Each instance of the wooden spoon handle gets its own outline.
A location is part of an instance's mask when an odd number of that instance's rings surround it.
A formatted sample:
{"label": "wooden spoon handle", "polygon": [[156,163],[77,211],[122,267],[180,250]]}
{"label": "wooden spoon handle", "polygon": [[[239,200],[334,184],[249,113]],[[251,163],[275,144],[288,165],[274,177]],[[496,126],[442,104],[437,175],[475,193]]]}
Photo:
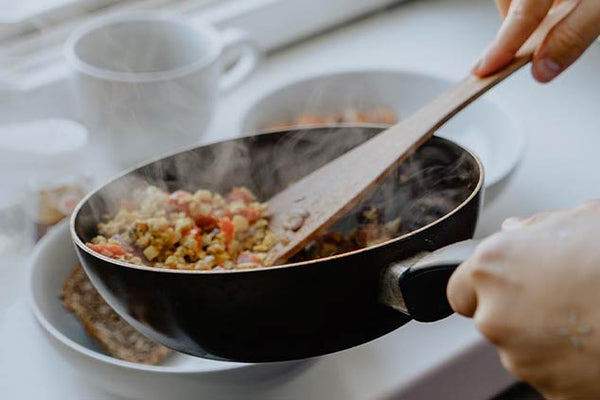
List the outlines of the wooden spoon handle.
{"label": "wooden spoon handle", "polygon": [[269,200],[269,208],[272,216],[270,226],[278,237],[285,238],[270,251],[268,262],[279,264],[283,263],[357,204],[416,149],[432,137],[434,132],[453,116],[487,91],[526,64],[531,60],[534,51],[552,27],[572,9],[559,6],[551,12],[509,65],[492,75],[481,79],[474,76],[468,76],[429,104],[410,117],[404,120],[303,178]]}
{"label": "wooden spoon handle", "polygon": [[449,89],[427,106],[419,110],[418,114],[422,114],[417,117],[422,119],[426,114],[431,116],[428,120],[431,124],[430,131],[435,131],[443,125],[455,115],[493,87],[531,61],[533,53],[528,53],[514,58],[506,67],[491,75],[481,79],[471,74]]}

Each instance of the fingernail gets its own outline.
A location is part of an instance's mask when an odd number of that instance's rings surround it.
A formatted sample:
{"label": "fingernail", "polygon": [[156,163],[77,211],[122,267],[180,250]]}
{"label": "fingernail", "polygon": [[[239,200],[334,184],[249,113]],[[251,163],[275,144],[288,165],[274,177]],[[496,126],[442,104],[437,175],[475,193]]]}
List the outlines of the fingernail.
{"label": "fingernail", "polygon": [[487,46],[483,52],[482,52],[473,66],[471,72],[477,75],[481,75],[482,72],[484,72],[486,67],[487,67],[487,63],[489,60],[489,55],[493,46],[493,43]]}
{"label": "fingernail", "polygon": [[480,57],[473,65],[471,69],[471,72],[477,74],[479,70],[483,61],[482,57],[481,59]]}
{"label": "fingernail", "polygon": [[506,219],[502,224],[502,229],[505,230],[509,230],[517,228],[522,225],[522,219],[517,217],[513,217]]}
{"label": "fingernail", "polygon": [[537,79],[542,82],[548,82],[555,78],[562,70],[560,64],[550,58],[544,58],[534,63],[534,74]]}

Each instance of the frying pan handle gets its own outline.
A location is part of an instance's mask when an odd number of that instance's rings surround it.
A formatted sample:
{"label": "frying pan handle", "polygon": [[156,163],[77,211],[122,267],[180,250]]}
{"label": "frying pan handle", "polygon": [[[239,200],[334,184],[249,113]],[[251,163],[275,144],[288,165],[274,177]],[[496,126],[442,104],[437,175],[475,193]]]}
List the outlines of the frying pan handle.
{"label": "frying pan handle", "polygon": [[444,247],[431,253],[422,253],[410,259],[390,265],[385,273],[382,294],[382,301],[418,321],[425,322],[432,322],[445,318],[453,313],[446,295],[446,289],[450,277],[457,267],[471,256],[480,241],[476,240],[467,240]]}

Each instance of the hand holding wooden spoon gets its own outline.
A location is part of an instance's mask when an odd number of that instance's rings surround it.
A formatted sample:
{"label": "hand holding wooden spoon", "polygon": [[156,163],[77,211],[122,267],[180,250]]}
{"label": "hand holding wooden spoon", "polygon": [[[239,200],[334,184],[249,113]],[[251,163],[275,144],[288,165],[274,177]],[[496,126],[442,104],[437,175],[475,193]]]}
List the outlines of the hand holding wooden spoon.
{"label": "hand holding wooden spoon", "polygon": [[416,149],[430,138],[436,130],[457,113],[488,90],[525,65],[532,59],[534,51],[539,45],[552,27],[566,16],[573,8],[566,5],[557,7],[550,12],[509,64],[501,70],[483,79],[470,75],[410,117],[397,124],[298,181],[269,200],[271,219],[270,227],[279,238],[283,238],[270,252],[267,262],[274,264],[282,264],[304,247],[319,234],[323,232],[361,200]]}
{"label": "hand holding wooden spoon", "polygon": [[518,50],[544,19],[550,10],[553,3],[560,3],[564,6],[573,7],[573,11],[546,34],[535,50],[532,73],[537,80],[544,83],[552,80],[570,66],[593,42],[600,34],[600,3],[596,0],[565,1],[541,0],[496,0],[500,12],[505,19],[496,38],[473,68],[473,73],[481,77],[487,76],[510,63]]}

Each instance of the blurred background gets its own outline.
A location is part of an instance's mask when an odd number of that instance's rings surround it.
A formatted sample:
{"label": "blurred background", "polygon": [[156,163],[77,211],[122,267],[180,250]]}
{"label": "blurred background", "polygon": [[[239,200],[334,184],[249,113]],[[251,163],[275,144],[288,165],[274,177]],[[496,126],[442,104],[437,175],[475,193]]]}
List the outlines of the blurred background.
{"label": "blurred background", "polygon": [[[52,260],[74,258],[64,221],[84,195],[120,171],[179,148],[228,139],[274,127],[335,122],[374,122],[388,124],[409,115],[467,73],[473,60],[493,37],[501,21],[491,0],[0,0],[0,257],[0,393],[8,393],[7,398],[92,399],[155,398],[141,386],[112,384],[135,367],[115,367],[62,309],[57,296],[62,277],[48,277],[48,311],[57,321],[32,313],[32,270]],[[548,88],[533,83],[528,71],[521,71],[439,132],[471,150],[481,158],[486,170],[486,201],[476,235],[484,236],[496,231],[505,217],[572,205],[595,196],[600,179],[596,172],[597,124],[599,46],[594,44],[585,57]],[[209,398],[269,398],[536,399],[539,395],[504,372],[493,348],[479,335],[468,320],[455,316],[431,325],[413,323],[369,344],[319,359],[293,373],[267,379],[251,377],[249,385],[232,388],[238,375],[215,377],[205,372],[230,368],[202,361],[190,379],[175,377],[164,385],[177,398],[203,393]],[[177,373],[140,369],[137,383]],[[583,140],[573,144],[564,133],[576,131]],[[572,187],[575,180],[578,187],[557,194],[557,188]],[[181,365],[165,365],[181,373]]]}
{"label": "blurred background", "polygon": [[[29,0],[16,2],[5,0],[0,3],[3,11],[0,17],[0,133],[5,144],[0,146],[0,154],[4,155],[0,172],[7,187],[0,198],[1,210],[9,209],[9,215],[18,215],[20,208],[30,208],[28,212],[35,224],[50,225],[61,219],[61,213],[48,211],[45,216],[40,216],[35,204],[41,187],[54,184],[47,182],[24,183],[55,163],[52,158],[74,157],[70,165],[79,165],[77,176],[66,177],[60,168],[45,181],[64,181],[54,186],[68,193],[68,202],[81,195],[77,186],[93,185],[94,180],[108,176],[117,169],[109,166],[102,172],[90,173],[94,158],[100,158],[105,166],[106,160],[93,151],[80,159],[82,152],[61,147],[56,141],[72,142],[75,137],[86,150],[92,141],[97,149],[101,134],[86,119],[71,79],[73,68],[65,59],[65,43],[77,30],[96,20],[108,19],[123,14],[146,12],[166,13],[179,16],[187,21],[211,25],[220,30],[234,27],[242,31],[258,53],[263,55],[353,19],[363,17],[400,1],[380,0],[367,3],[353,0],[338,1],[218,0]],[[34,144],[48,129],[48,118],[61,119],[53,122],[55,152],[42,159]],[[22,240],[16,240],[22,245],[3,245],[0,229],[0,254],[17,252],[24,248]],[[16,234],[7,227],[15,222],[12,217],[4,217],[0,221],[9,231],[12,238]],[[221,61],[228,66],[237,55],[225,54]],[[196,141],[206,136],[206,128],[193,133]],[[203,118],[207,122],[214,119],[212,108]],[[34,237],[39,237],[39,226],[30,226]],[[72,121],[84,122],[84,126],[75,126]],[[62,138],[64,130],[70,131],[70,136]],[[47,148],[47,144],[37,143],[41,147]],[[31,232],[25,232],[26,237],[32,236]],[[22,136],[26,130],[29,136]]]}

